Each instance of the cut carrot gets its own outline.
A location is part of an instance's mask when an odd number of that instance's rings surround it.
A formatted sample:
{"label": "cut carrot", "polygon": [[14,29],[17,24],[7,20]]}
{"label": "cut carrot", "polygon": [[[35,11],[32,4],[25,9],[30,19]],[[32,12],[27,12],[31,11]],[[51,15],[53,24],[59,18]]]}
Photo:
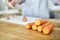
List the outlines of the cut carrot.
{"label": "cut carrot", "polygon": [[27,25],[26,23],[26,28],[29,29],[31,29],[33,24],[35,23],[28,23]]}
{"label": "cut carrot", "polygon": [[37,26],[39,27],[36,29],[40,32],[42,32],[44,27],[50,24],[50,22],[46,22],[45,24]]}
{"label": "cut carrot", "polygon": [[27,21],[27,19],[25,15],[22,20],[25,22]]}
{"label": "cut carrot", "polygon": [[35,22],[36,25],[41,25],[47,22],[46,20],[36,19]]}
{"label": "cut carrot", "polygon": [[37,30],[37,26],[38,25],[34,24],[32,25],[32,29],[36,31]]}
{"label": "cut carrot", "polygon": [[37,31],[42,32],[43,26],[38,26]]}
{"label": "cut carrot", "polygon": [[54,24],[51,24],[43,28],[43,33],[45,34],[49,34],[52,30],[54,26],[52,25]]}
{"label": "cut carrot", "polygon": [[36,19],[35,22],[36,25],[40,25],[41,21],[41,19]]}

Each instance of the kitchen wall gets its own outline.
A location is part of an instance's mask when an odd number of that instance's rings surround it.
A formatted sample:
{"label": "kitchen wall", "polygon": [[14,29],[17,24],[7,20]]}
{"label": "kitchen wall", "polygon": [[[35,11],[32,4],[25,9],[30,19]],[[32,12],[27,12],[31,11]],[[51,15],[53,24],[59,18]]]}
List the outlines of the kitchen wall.
{"label": "kitchen wall", "polygon": [[6,10],[7,9],[7,5],[6,4],[7,0],[0,0],[0,10]]}

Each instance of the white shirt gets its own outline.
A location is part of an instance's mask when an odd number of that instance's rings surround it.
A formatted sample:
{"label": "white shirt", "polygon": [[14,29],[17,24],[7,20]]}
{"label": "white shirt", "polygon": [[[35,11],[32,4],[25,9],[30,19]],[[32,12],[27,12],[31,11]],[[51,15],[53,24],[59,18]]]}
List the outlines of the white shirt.
{"label": "white shirt", "polygon": [[50,0],[54,3],[57,3],[57,0]]}
{"label": "white shirt", "polygon": [[27,16],[37,17],[44,18],[49,18],[49,14],[48,5],[48,0],[25,0],[25,1],[22,5],[22,15]]}

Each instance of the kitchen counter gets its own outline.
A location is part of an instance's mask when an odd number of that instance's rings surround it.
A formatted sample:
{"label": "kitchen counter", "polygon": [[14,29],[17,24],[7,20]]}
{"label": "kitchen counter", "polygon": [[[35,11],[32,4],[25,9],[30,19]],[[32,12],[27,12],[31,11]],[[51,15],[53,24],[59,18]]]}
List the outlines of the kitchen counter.
{"label": "kitchen counter", "polygon": [[[29,30],[25,28],[24,24],[18,24],[13,22],[13,23],[10,21],[10,22],[7,22],[7,21],[2,21],[4,19],[0,20],[0,40],[60,40],[60,29],[57,24],[60,24],[59,19],[45,19],[52,22],[53,23],[58,26],[57,27],[55,26],[51,34],[48,35],[44,35],[43,33],[39,33],[38,31]],[[17,23],[18,21],[15,20]],[[12,21],[15,21],[12,19]],[[25,23],[24,21],[23,23]],[[21,17],[21,16],[18,16]],[[19,18],[17,17],[17,18]],[[20,21],[19,21],[20,22]],[[56,23],[56,24],[55,24]]]}

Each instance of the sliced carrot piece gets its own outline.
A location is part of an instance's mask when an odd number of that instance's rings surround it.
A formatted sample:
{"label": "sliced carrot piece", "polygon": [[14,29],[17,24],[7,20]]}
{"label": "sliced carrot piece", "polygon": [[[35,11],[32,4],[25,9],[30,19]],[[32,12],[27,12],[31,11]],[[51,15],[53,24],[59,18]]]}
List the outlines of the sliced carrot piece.
{"label": "sliced carrot piece", "polygon": [[49,34],[52,30],[54,26],[52,25],[54,24],[51,24],[43,28],[43,33],[45,34]]}
{"label": "sliced carrot piece", "polygon": [[27,25],[26,23],[26,28],[29,29],[31,29],[33,24],[35,23],[28,23]]}
{"label": "sliced carrot piece", "polygon": [[37,30],[37,26],[38,25],[34,24],[32,25],[32,29],[36,31]]}
{"label": "sliced carrot piece", "polygon": [[27,19],[25,15],[22,20],[25,22],[27,21]]}

